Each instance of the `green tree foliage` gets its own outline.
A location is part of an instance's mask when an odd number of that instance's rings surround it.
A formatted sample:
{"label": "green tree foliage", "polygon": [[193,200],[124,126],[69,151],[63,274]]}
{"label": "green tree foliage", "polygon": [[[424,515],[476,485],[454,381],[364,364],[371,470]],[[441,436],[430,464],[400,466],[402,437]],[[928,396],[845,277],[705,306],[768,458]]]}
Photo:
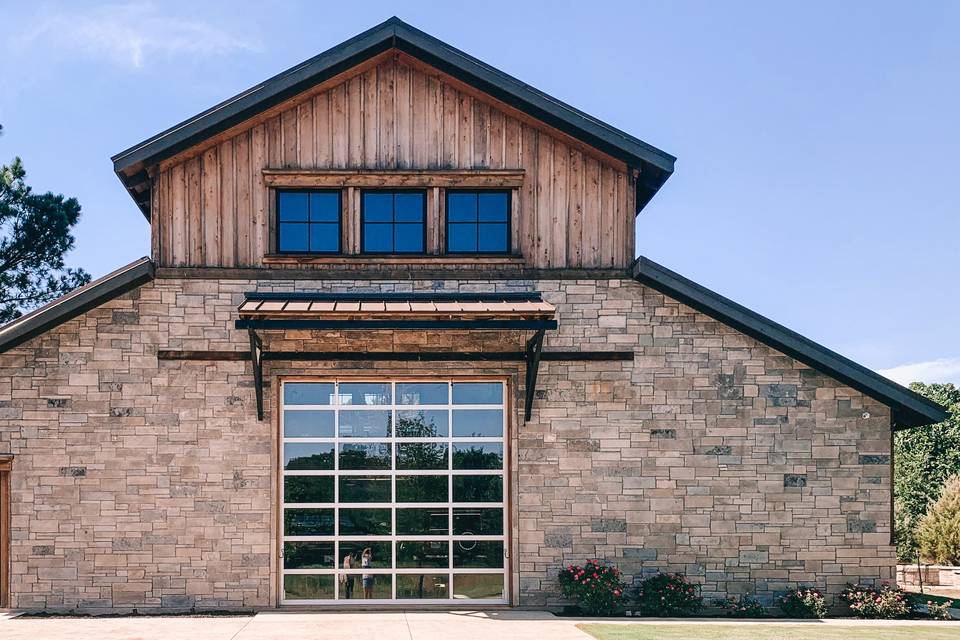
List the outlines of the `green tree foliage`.
{"label": "green tree foliage", "polygon": [[35,194],[25,182],[26,173],[19,157],[9,165],[0,166],[0,322],[7,322],[88,282],[91,278],[84,270],[65,267],[64,256],[74,245],[74,239],[70,232],[80,216],[80,206],[76,199],[50,193]]}
{"label": "green tree foliage", "polygon": [[912,383],[911,389],[947,407],[952,415],[945,421],[937,424],[900,431],[895,436],[894,460],[895,464],[895,497],[897,552],[901,561],[915,561],[917,546],[916,531],[920,520],[933,502],[939,498],[943,487],[948,478],[960,473],[960,390],[952,384],[934,384]]}
{"label": "green tree foliage", "polygon": [[937,564],[960,565],[960,474],[949,479],[945,485],[939,498],[930,507],[926,515],[920,519],[916,532],[916,537],[921,557],[926,561]]}

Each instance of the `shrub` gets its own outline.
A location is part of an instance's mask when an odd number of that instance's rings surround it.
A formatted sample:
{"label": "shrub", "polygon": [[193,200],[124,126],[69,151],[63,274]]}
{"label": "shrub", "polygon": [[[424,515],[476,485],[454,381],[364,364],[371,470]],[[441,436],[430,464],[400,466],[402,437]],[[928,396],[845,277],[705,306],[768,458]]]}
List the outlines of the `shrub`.
{"label": "shrub", "polygon": [[947,600],[939,603],[931,601],[926,601],[928,617],[937,620],[953,620],[949,610],[953,607],[953,600]]}
{"label": "shrub", "polygon": [[930,507],[917,526],[916,535],[920,553],[925,560],[937,564],[960,565],[960,475],[956,475],[947,480],[939,497]]}
{"label": "shrub", "polygon": [[765,616],[765,608],[756,600],[747,596],[741,596],[739,600],[729,595],[726,599],[721,599],[714,601],[714,605],[727,611],[727,616],[741,618],[756,618]]}
{"label": "shrub", "polygon": [[912,607],[901,589],[885,584],[880,587],[848,584],[846,588],[840,595],[840,599],[845,602],[853,615],[858,618],[881,619],[892,619],[905,617],[911,613]]}
{"label": "shrub", "polygon": [[606,565],[597,560],[589,560],[583,566],[570,565],[559,572],[559,581],[564,596],[577,602],[583,611],[591,615],[612,615],[623,602],[626,585],[621,581],[621,572],[615,567]]}
{"label": "shrub", "polygon": [[780,609],[788,618],[813,618],[822,619],[827,615],[827,608],[825,596],[815,588],[800,586],[794,591],[789,592],[777,600]]}
{"label": "shrub", "polygon": [[686,616],[693,615],[699,612],[703,605],[699,585],[688,582],[682,574],[659,573],[642,581],[638,587],[637,596],[637,603],[642,615],[647,616]]}

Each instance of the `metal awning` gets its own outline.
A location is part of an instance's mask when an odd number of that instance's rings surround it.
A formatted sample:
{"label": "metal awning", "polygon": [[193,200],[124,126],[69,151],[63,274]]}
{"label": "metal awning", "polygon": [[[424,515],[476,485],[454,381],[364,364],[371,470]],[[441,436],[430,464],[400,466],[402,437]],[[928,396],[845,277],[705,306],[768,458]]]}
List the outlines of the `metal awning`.
{"label": "metal awning", "polygon": [[[527,330],[534,332],[526,342],[522,356],[526,366],[526,376],[524,418],[530,420],[545,331],[557,328],[555,306],[543,300],[539,292],[471,293],[446,292],[336,293],[316,292],[248,292],[239,307],[235,327],[249,332],[251,358],[253,365],[259,419],[263,419],[263,377],[262,366],[265,356],[258,330]],[[317,353],[303,353],[311,360],[319,360]],[[484,360],[487,354],[479,353],[475,359]],[[337,354],[326,354],[331,361],[337,359]],[[463,354],[466,360],[472,354]]]}

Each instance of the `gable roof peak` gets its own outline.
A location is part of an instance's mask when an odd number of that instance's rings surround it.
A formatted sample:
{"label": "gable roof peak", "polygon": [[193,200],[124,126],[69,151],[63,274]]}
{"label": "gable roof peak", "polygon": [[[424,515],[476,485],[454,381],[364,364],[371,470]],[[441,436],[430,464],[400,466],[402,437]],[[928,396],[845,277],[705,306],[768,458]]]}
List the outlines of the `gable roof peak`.
{"label": "gable roof peak", "polygon": [[145,169],[257,115],[389,49],[398,49],[576,139],[626,163],[640,172],[637,182],[637,213],[646,205],[673,172],[675,157],[557,99],[408,24],[395,15],[383,22],[318,55],[311,58],[113,156],[114,170],[146,217],[150,217],[150,179]]}

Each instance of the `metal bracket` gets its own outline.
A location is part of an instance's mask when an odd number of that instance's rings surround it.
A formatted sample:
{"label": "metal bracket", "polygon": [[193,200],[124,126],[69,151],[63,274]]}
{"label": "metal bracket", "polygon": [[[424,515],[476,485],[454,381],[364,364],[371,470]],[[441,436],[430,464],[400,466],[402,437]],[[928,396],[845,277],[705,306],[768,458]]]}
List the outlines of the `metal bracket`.
{"label": "metal bracket", "polygon": [[248,330],[250,345],[250,355],[252,363],[257,406],[257,415],[258,421],[262,421],[264,417],[263,398],[263,373],[262,368],[263,358],[262,341],[253,328]]}
{"label": "metal bracket", "polygon": [[526,394],[524,412],[524,422],[530,421],[531,416],[539,365],[541,357],[545,330],[540,328],[526,343],[525,353],[526,369],[526,383],[525,390]]}

